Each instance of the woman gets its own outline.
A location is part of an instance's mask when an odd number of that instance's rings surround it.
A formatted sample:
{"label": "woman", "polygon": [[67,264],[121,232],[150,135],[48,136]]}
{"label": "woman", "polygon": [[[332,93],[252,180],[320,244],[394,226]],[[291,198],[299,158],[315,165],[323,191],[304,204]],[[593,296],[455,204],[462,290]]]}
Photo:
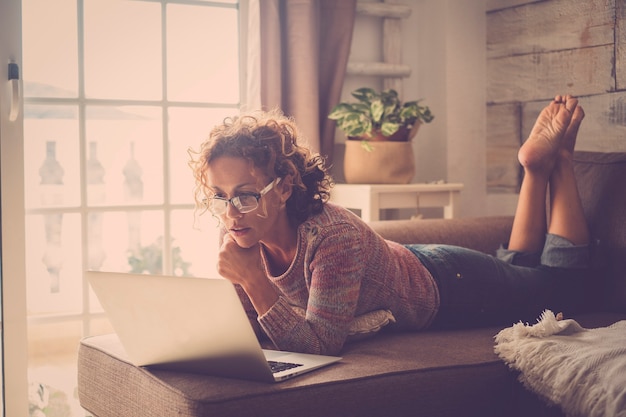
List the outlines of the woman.
{"label": "woman", "polygon": [[[390,328],[408,330],[508,323],[535,317],[545,308],[573,308],[562,302],[572,300],[588,257],[588,233],[573,173],[572,158],[577,131],[585,114],[575,98],[558,96],[541,113],[528,139],[518,153],[525,173],[508,248],[499,251],[498,258],[462,248],[442,245],[404,245],[384,240],[365,223],[346,209],[328,202],[331,182],[321,158],[299,143],[302,138],[293,121],[276,111],[235,117],[214,128],[191,163],[196,181],[196,197],[220,222],[225,232],[217,267],[220,275],[236,284],[244,305],[262,331],[278,349],[311,353],[338,354],[346,342],[350,326],[356,318],[374,311],[389,310],[396,320]],[[551,219],[546,223],[546,194],[549,187]]]}

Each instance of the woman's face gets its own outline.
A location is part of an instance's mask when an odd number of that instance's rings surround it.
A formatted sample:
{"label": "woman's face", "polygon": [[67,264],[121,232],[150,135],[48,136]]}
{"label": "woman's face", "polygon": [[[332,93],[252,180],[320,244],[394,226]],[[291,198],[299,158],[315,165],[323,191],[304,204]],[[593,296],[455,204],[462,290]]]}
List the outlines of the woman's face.
{"label": "woman's face", "polygon": [[[278,220],[280,216],[286,216],[277,185],[258,200],[258,208],[248,213],[240,213],[232,204],[228,204],[224,213],[219,216],[220,221],[228,233],[234,238],[238,245],[245,248],[252,247],[260,241],[270,240],[273,234],[281,232],[277,229],[279,224]],[[274,179],[268,177],[257,170],[254,176],[251,168],[251,164],[243,158],[223,156],[213,161],[207,171],[208,184],[214,194],[219,197],[229,199],[243,194],[258,193]]]}

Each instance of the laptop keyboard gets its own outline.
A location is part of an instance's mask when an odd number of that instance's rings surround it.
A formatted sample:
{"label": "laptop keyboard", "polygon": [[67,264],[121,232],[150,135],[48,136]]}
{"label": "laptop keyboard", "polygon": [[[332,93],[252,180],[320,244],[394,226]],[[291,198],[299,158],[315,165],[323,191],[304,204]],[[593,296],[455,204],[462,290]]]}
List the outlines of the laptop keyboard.
{"label": "laptop keyboard", "polygon": [[270,366],[272,373],[275,373],[298,367],[303,366],[302,364],[288,363],[284,362],[272,361],[267,361]]}

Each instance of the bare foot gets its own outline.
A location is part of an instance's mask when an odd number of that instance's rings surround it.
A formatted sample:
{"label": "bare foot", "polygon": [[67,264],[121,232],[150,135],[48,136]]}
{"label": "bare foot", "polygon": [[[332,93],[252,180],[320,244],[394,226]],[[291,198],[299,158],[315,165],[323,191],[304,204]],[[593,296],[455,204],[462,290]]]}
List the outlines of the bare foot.
{"label": "bare foot", "polygon": [[520,164],[527,170],[549,174],[554,166],[555,160],[558,153],[562,146],[562,141],[565,133],[569,125],[574,111],[577,107],[578,100],[569,96],[563,97],[557,96],[549,105],[542,110],[528,138],[519,150],[518,157]]}
{"label": "bare foot", "polygon": [[566,154],[565,156],[571,158],[573,154],[576,142],[578,131],[581,123],[585,116],[584,109],[580,106],[576,106],[576,108],[574,109],[570,123],[564,135],[563,140],[563,150]]}

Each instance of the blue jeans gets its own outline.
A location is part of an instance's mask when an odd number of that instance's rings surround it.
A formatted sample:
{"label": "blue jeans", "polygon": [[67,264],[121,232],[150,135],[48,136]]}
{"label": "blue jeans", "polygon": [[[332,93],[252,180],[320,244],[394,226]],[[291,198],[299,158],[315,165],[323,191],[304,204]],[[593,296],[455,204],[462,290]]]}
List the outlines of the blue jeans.
{"label": "blue jeans", "polygon": [[440,306],[431,328],[456,328],[498,325],[511,325],[519,321],[534,322],[545,309],[570,314],[577,309],[582,297],[582,280],[589,263],[589,247],[575,245],[560,236],[548,234],[542,253],[523,253],[500,249],[496,257],[473,250],[449,245],[416,244],[406,245],[430,271],[438,285],[440,296]]}

